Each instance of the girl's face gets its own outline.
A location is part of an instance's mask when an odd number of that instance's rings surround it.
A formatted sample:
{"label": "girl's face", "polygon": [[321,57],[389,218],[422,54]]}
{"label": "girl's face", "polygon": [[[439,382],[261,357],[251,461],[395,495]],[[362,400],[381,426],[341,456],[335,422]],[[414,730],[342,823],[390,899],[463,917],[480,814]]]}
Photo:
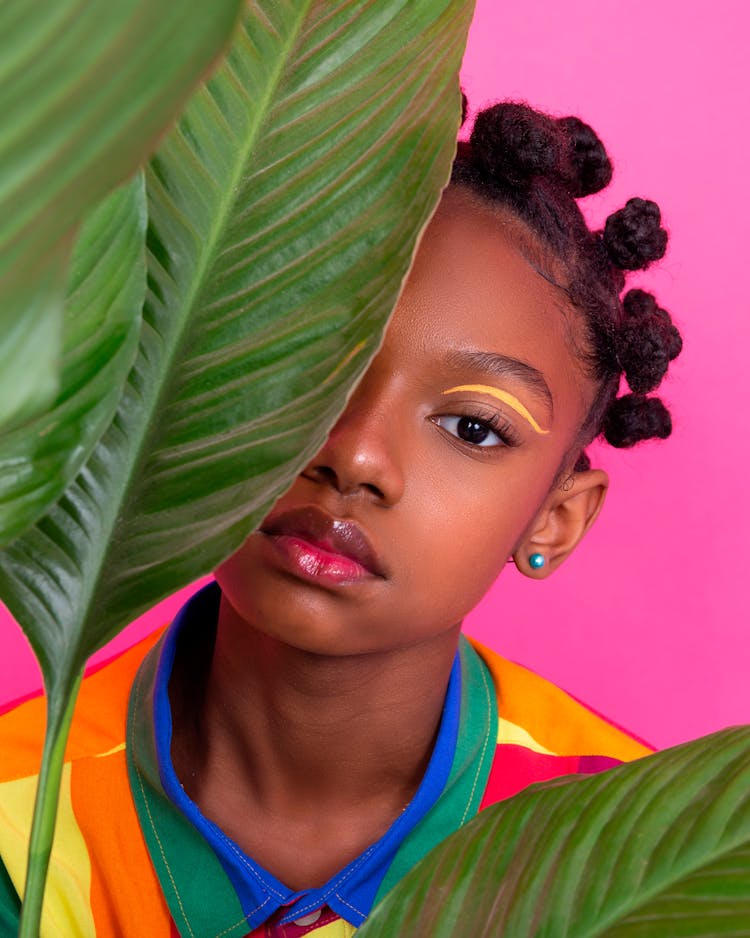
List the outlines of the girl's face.
{"label": "girl's face", "polygon": [[379,351],[324,445],[262,525],[216,573],[225,596],[240,618],[274,637],[311,652],[340,655],[392,650],[450,632],[486,592],[512,553],[533,552],[537,532],[550,528],[550,506],[562,500],[559,473],[595,392],[574,352],[576,317],[563,307],[560,293],[532,269],[492,215],[463,190],[449,189],[425,233],[414,266]]}

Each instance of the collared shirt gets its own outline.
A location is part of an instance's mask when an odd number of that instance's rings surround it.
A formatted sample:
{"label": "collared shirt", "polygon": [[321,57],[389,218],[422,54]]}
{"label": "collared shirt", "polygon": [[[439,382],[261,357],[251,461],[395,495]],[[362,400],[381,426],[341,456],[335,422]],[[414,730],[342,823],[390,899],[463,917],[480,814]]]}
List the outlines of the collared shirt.
{"label": "collared shirt", "polygon": [[[349,938],[368,911],[425,853],[484,807],[537,781],[572,772],[593,772],[651,751],[545,680],[462,638],[449,686],[435,750],[423,780],[412,802],[381,839],[319,889],[292,891],[265,871],[204,816],[182,790],[169,760],[170,716],[166,688],[181,633],[208,614],[215,616],[216,587],[198,595],[162,638],[151,637],[88,675],[83,682],[65,758],[56,838],[52,857],[41,935],[45,938],[80,935],[101,938],[168,938],[179,934],[193,938],[301,938]],[[38,696],[0,715],[0,934],[15,933],[44,721],[44,701]]]}
{"label": "collared shirt", "polygon": [[[167,900],[177,925],[199,921],[209,911],[212,929],[230,928],[240,918],[251,931],[273,916],[275,925],[286,926],[319,912],[328,922],[331,912],[355,928],[364,921],[392,867],[404,871],[477,811],[490,771],[497,728],[497,705],[488,671],[465,639],[454,661],[437,738],[425,775],[412,800],[382,837],[319,888],[297,891],[290,889],[243,852],[222,830],[204,816],[185,792],[176,775],[170,758],[171,724],[168,684],[179,642],[191,629],[206,629],[206,622],[216,622],[220,593],[214,584],[197,594],[181,612],[161,641],[158,655],[148,656],[137,678],[130,704],[128,766],[140,822],[162,883],[168,883]],[[200,855],[201,876],[198,882],[190,872]]]}

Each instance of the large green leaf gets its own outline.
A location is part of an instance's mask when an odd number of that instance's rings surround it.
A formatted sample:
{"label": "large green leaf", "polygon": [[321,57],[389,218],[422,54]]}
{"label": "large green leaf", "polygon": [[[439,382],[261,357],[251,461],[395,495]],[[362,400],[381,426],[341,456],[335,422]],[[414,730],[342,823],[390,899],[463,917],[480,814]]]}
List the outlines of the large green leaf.
{"label": "large green leaf", "polygon": [[0,10],[0,427],[17,425],[47,406],[59,393],[62,299],[73,231],[87,211],[138,168],[228,39],[242,0],[216,0],[197,4],[187,0],[110,0],[98,3],[85,0],[2,0]]}
{"label": "large green leaf", "polygon": [[114,192],[91,213],[80,230],[69,270],[63,329],[62,379],[60,392],[51,409],[15,431],[0,437],[0,544],[9,541],[32,524],[45,509],[59,497],[114,416],[126,378],[137,349],[146,284],[145,240],[146,206],[143,177],[140,173],[134,180]]}
{"label": "large green leaf", "polygon": [[194,98],[177,128],[158,151],[147,174],[149,287],[138,355],[114,421],[65,495],[35,527],[0,553],[1,595],[28,635],[51,690],[140,611],[211,568],[238,546],[321,442],[353,382],[375,349],[421,231],[448,175],[459,111],[456,75],[471,12],[466,0],[295,2],[267,1],[251,5],[223,66]]}
{"label": "large green leaf", "polygon": [[114,422],[73,485],[44,519],[0,554],[1,594],[29,636],[50,687],[64,662],[80,664],[138,612],[214,566],[240,544],[322,440],[353,382],[375,349],[421,230],[448,175],[458,114],[457,69],[471,10],[462,0],[288,3],[269,0],[251,6],[225,64],[191,102],[185,115],[154,158],[147,175],[150,222],[148,238],[149,289],[138,355]]}
{"label": "large green leaf", "polygon": [[398,934],[437,938],[542,938],[712,938],[750,935],[750,726],[718,733],[599,775],[538,785],[485,811],[429,854],[383,900],[357,935],[363,938],[392,938]]}
{"label": "large green leaf", "polygon": [[48,731],[34,821],[22,935],[36,932],[71,700],[85,659],[141,610],[213,567],[237,548],[319,445],[374,351],[411,259],[416,241],[448,176],[459,115],[457,72],[471,15],[470,0],[265,0],[250,4],[224,65],[192,100],[177,128],[164,142],[148,170],[148,292],[137,355],[114,420],[55,507],[0,554],[0,593],[23,627],[40,661],[48,694]]}

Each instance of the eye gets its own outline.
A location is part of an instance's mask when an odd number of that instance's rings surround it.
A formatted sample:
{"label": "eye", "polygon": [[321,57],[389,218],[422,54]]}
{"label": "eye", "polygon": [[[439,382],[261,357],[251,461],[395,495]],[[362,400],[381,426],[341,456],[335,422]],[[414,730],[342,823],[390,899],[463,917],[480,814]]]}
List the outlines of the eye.
{"label": "eye", "polygon": [[487,448],[502,445],[507,443],[491,425],[491,422],[474,416],[458,415],[445,415],[433,418],[435,423],[449,433],[468,444]]}

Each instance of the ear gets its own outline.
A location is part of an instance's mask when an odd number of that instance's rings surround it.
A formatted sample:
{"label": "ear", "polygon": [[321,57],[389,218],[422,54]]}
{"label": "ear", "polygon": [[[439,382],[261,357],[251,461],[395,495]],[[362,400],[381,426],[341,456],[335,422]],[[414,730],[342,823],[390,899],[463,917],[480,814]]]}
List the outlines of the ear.
{"label": "ear", "polygon": [[[556,569],[575,548],[596,519],[604,503],[609,483],[608,475],[600,469],[572,473],[562,485],[557,486],[549,493],[542,507],[513,554],[513,559],[519,571],[525,575],[535,578],[544,578]],[[533,567],[530,557],[540,554],[545,563]]]}

